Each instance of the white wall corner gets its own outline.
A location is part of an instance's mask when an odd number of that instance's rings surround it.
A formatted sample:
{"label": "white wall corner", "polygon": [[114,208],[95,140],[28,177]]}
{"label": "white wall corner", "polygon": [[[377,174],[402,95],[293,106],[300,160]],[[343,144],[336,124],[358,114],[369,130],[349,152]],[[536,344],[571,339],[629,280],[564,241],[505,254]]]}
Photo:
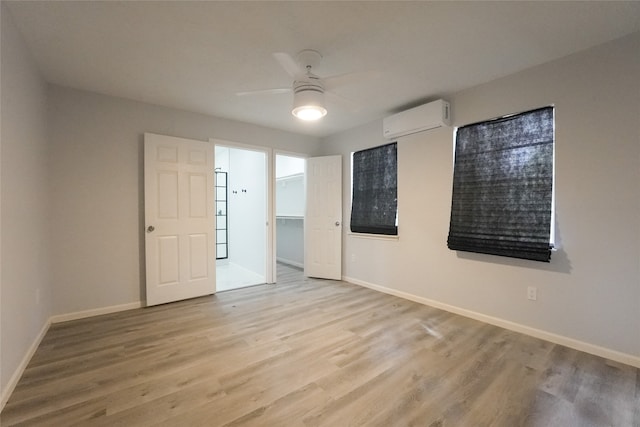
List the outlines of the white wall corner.
{"label": "white wall corner", "polygon": [[557,344],[580,351],[608,359],[635,367],[640,369],[640,356],[625,353],[549,332],[506,320],[490,316],[477,312],[465,309],[411,294],[383,286],[346,276],[342,276],[342,280],[347,282],[425,305],[486,323]]}
{"label": "white wall corner", "polygon": [[30,361],[48,330],[51,324],[51,319],[49,319],[43,326],[15,371],[8,382],[6,388],[2,392],[0,398],[0,412],[2,411],[23,374]]}
{"label": "white wall corner", "polygon": [[76,320],[95,316],[134,309],[142,307],[142,301],[137,302],[83,311],[51,316],[44,325],[39,333],[29,348],[18,367],[13,374],[8,383],[6,388],[2,390],[0,404],[0,412],[2,411],[23,374],[30,361],[48,330],[53,323],[58,323],[72,320]]}

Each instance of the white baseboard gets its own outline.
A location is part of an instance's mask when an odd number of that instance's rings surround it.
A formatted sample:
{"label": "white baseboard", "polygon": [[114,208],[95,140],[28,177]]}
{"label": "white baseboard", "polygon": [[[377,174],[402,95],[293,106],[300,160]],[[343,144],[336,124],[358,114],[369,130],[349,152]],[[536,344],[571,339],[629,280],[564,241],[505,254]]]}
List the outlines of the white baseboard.
{"label": "white baseboard", "polygon": [[0,399],[0,412],[2,411],[23,374],[28,364],[47,332],[51,324],[51,319],[49,319],[43,326],[15,371],[9,381],[5,389],[2,391]]}
{"label": "white baseboard", "polygon": [[283,258],[278,257],[276,260],[278,262],[282,263],[296,267],[301,268],[301,269],[304,268],[304,264],[300,262],[298,262],[291,260]]}
{"label": "white baseboard", "polygon": [[142,301],[137,302],[100,308],[58,315],[51,316],[45,324],[40,332],[35,339],[9,381],[7,387],[2,392],[0,396],[0,412],[1,412],[23,374],[30,360],[40,344],[51,324],[80,319],[105,314],[128,310],[142,307]]}
{"label": "white baseboard", "polygon": [[640,357],[610,349],[553,333],[506,320],[490,316],[444,303],[364,281],[346,276],[343,276],[342,280],[354,284],[429,306],[500,327],[571,348],[577,350],[605,358],[635,367],[640,368]]}
{"label": "white baseboard", "polygon": [[59,315],[55,315],[50,318],[50,323],[57,323],[74,320],[112,313],[134,309],[143,307],[141,300],[136,302],[105,307],[75,312]]}

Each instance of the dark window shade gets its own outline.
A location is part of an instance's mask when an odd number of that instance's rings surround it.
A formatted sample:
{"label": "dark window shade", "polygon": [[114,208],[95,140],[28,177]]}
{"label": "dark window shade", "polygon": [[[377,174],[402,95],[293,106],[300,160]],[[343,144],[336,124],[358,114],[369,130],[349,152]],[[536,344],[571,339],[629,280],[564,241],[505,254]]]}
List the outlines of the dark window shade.
{"label": "dark window shade", "polygon": [[352,232],[391,235],[397,235],[396,217],[397,207],[397,142],[386,145],[356,152],[353,155],[353,181],[352,185],[353,193],[350,228]]}
{"label": "dark window shade", "polygon": [[462,127],[457,130],[456,139],[452,203],[448,247],[453,250],[476,252],[549,262],[551,253],[550,241],[553,175],[554,126],[554,107],[546,107],[536,110]]}

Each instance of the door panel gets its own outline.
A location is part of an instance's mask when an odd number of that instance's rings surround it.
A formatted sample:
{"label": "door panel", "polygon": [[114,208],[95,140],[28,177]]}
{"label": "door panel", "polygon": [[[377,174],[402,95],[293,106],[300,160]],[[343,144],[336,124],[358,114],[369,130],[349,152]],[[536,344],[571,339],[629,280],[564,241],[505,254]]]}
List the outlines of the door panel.
{"label": "door panel", "polygon": [[146,292],[147,305],[153,305],[215,293],[215,219],[213,207],[214,173],[213,145],[207,142],[150,134],[145,134],[145,218]]}
{"label": "door panel", "polygon": [[304,267],[306,276],[340,280],[341,276],[342,254],[342,155],[311,158],[307,159],[306,184],[305,241],[305,258]]}
{"label": "door panel", "polygon": [[157,214],[160,219],[178,219],[178,175],[177,171],[157,171],[157,185],[156,189],[157,207]]}
{"label": "door panel", "polygon": [[179,280],[179,251],[178,236],[174,235],[172,236],[160,236],[157,240],[158,252],[157,257],[159,261],[158,269],[159,269],[158,285],[167,285],[178,284]]}
{"label": "door panel", "polygon": [[207,194],[207,178],[206,174],[189,174],[189,210],[191,218],[206,218],[207,214],[207,203],[210,198]]}

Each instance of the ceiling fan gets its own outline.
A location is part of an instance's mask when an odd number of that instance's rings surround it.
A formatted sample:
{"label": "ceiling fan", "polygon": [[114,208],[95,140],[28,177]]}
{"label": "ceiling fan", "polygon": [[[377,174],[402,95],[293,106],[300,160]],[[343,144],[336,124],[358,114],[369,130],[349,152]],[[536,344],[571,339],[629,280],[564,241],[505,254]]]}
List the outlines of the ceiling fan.
{"label": "ceiling fan", "polygon": [[275,94],[293,92],[293,103],[292,114],[301,120],[318,120],[327,114],[324,99],[325,95],[353,110],[357,109],[353,102],[332,92],[333,88],[353,82],[359,82],[365,77],[363,73],[349,73],[322,78],[312,72],[319,64],[323,56],[317,50],[305,49],[298,53],[295,60],[289,54],[280,52],[272,54],[285,71],[294,79],[291,87],[241,92],[237,92],[238,96],[261,94]]}

